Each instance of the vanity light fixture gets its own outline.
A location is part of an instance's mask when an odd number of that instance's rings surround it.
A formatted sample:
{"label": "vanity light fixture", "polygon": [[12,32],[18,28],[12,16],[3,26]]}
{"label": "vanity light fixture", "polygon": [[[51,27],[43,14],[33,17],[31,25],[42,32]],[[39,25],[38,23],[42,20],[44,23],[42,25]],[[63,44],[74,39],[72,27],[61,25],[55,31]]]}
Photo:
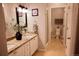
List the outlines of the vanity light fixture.
{"label": "vanity light fixture", "polygon": [[27,11],[24,7],[22,11],[24,12],[22,13],[27,13],[28,9]]}
{"label": "vanity light fixture", "polygon": [[27,13],[28,9],[27,11],[27,8],[23,7],[25,6],[19,5],[18,10],[20,12]]}
{"label": "vanity light fixture", "polygon": [[17,10],[18,12],[22,12],[22,8],[20,7],[18,7]]}

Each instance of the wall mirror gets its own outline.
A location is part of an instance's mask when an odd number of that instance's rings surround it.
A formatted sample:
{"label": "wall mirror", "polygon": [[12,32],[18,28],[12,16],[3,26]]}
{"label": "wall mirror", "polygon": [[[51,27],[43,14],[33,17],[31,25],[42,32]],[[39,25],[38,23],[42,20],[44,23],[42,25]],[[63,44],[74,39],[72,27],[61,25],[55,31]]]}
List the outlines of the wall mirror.
{"label": "wall mirror", "polygon": [[19,26],[26,27],[27,27],[27,8],[23,7],[25,6],[20,5],[16,8],[16,12],[17,24],[19,24]]}

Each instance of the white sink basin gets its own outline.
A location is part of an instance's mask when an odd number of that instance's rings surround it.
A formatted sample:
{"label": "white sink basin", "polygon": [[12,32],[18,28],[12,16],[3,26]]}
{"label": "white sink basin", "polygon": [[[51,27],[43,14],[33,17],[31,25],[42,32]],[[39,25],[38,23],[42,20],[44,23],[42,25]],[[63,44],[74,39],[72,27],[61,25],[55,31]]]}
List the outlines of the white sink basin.
{"label": "white sink basin", "polygon": [[26,36],[27,39],[29,39],[33,37],[34,36]]}
{"label": "white sink basin", "polygon": [[34,36],[22,36],[22,39],[30,39]]}
{"label": "white sink basin", "polygon": [[35,35],[24,35],[23,34],[22,39],[30,39]]}

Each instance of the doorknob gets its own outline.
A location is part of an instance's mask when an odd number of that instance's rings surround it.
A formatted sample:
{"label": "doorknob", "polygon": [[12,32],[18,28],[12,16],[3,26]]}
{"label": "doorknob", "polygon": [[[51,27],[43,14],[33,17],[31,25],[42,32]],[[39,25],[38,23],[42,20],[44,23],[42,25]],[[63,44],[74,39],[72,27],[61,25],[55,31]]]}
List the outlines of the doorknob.
{"label": "doorknob", "polygon": [[71,37],[66,38],[69,39],[71,39]]}

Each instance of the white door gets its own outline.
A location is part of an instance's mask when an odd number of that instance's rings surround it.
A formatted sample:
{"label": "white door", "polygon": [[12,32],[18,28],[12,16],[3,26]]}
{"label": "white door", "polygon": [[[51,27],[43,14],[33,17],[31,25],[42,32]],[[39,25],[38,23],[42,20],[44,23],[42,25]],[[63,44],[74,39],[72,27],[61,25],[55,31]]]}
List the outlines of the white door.
{"label": "white door", "polygon": [[66,37],[67,35],[66,40],[67,40],[66,44],[67,46],[66,51],[66,55],[74,55],[75,44],[76,36],[76,31],[77,23],[77,19],[78,15],[77,17],[78,13],[78,4],[70,4],[69,6],[71,7],[68,7],[68,15],[67,26],[68,30],[67,28],[67,33]]}
{"label": "white door", "polygon": [[71,31],[72,19],[72,4],[69,4],[66,11],[67,11],[66,17],[67,15],[66,21],[67,25],[66,30],[66,52],[65,50],[66,54],[66,55],[70,55],[71,44],[70,46],[71,42],[71,38],[72,39],[71,35]]}
{"label": "white door", "polygon": [[45,24],[46,30],[46,42],[45,42],[47,45],[48,41],[48,10],[46,8],[45,18],[46,22],[45,20],[46,26]]}
{"label": "white door", "polygon": [[67,23],[67,11],[66,13],[67,8],[64,8],[64,15],[63,26],[63,37],[64,41],[63,41],[65,48],[66,46],[66,35]]}

